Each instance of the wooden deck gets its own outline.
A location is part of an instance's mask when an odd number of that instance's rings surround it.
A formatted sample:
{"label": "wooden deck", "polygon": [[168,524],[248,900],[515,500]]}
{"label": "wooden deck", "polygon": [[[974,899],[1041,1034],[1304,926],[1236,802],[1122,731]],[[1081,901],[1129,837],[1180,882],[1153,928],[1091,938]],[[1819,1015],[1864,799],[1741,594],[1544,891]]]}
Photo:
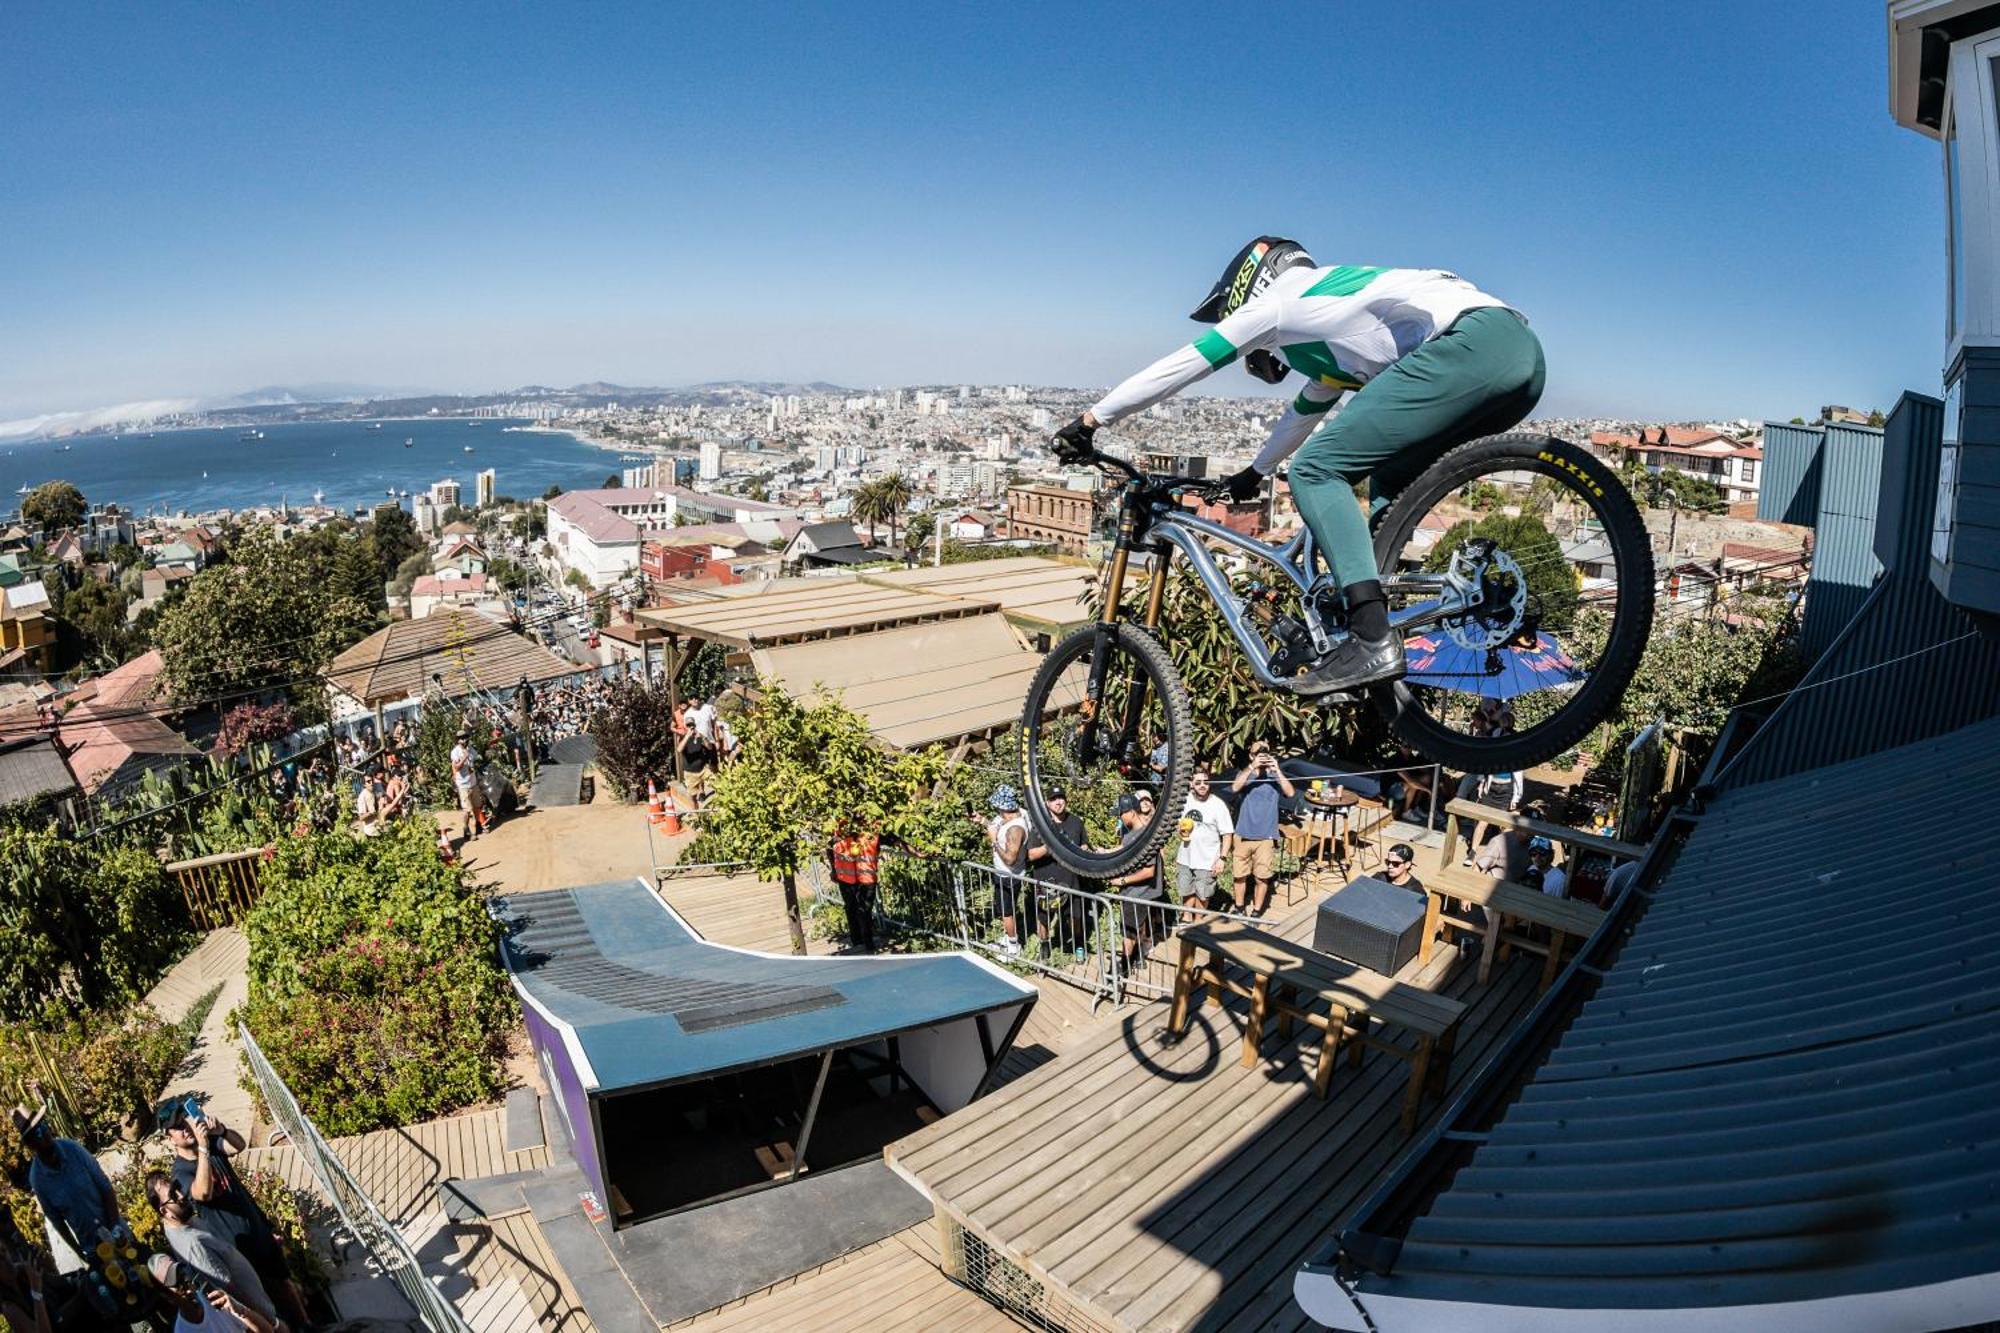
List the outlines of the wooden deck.
{"label": "wooden deck", "polygon": [[[1397,1122],[1408,1066],[1387,1053],[1371,1052],[1357,1071],[1342,1059],[1325,1102],[1310,1092],[1311,1043],[1266,1032],[1260,1063],[1246,1070],[1238,1061],[1246,1005],[1205,1006],[1178,1045],[1162,1041],[1168,1006],[1156,1002],[1086,1029],[1057,1057],[997,1093],[889,1147],[890,1164],[931,1198],[941,1214],[1018,1267],[1043,1288],[1054,1310],[1077,1322],[1124,1330],[1302,1329],[1312,1327],[1290,1298],[1294,1272],[1365,1196],[1408,1143]],[[1439,950],[1424,982],[1468,1005],[1451,1070],[1452,1096],[1535,1000],[1536,964],[1518,956],[1480,988],[1467,961],[1450,947]],[[1424,1123],[1438,1115],[1439,1102],[1428,1101]]]}
{"label": "wooden deck", "polygon": [[[659,887],[663,897],[704,939],[720,944],[778,954],[791,954],[791,940],[786,919],[782,884],[760,881],[751,873],[690,872],[683,876],[671,876]],[[838,942],[814,938],[808,924],[807,953],[821,955],[837,952]],[[809,892],[803,884],[799,885],[802,896]]]}
{"label": "wooden deck", "polygon": [[821,1267],[689,1321],[668,1327],[711,1333],[767,1333],[771,1330],[812,1330],[816,1333],[1016,1333],[1023,1325],[1013,1317],[944,1277],[937,1263],[934,1226],[927,1223],[892,1236]]}

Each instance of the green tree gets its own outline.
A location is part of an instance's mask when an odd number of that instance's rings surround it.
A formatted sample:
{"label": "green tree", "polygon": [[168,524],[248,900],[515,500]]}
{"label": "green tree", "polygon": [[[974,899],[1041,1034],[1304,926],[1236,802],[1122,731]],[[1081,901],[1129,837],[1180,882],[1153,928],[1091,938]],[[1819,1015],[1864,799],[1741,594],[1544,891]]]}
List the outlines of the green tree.
{"label": "green tree", "polygon": [[887,498],[879,481],[862,484],[852,495],[849,514],[850,522],[867,524],[869,539],[871,543],[875,540],[877,524],[889,520],[891,513]]}
{"label": "green tree", "polygon": [[603,483],[603,489],[620,489],[623,485],[621,474],[614,473],[607,475]]}
{"label": "green tree", "polygon": [[117,570],[123,571],[140,565],[143,560],[143,554],[138,547],[130,543],[119,543],[110,548],[107,557]]}
{"label": "green tree", "polygon": [[1424,568],[1433,572],[1447,569],[1452,555],[1465,541],[1478,537],[1492,540],[1498,549],[1508,554],[1527,575],[1532,609],[1538,605],[1543,626],[1562,632],[1573,624],[1579,603],[1578,575],[1563,553],[1563,548],[1543,522],[1531,514],[1511,515],[1495,511],[1475,520],[1462,520],[1446,531],[1425,558]]}
{"label": "green tree", "polygon": [[432,572],[430,556],[427,552],[419,551],[406,558],[396,569],[389,584],[389,590],[399,597],[407,599],[411,593],[414,582],[419,578]]}
{"label": "green tree", "polygon": [[928,799],[946,774],[947,760],[935,750],[907,756],[878,745],[863,719],[834,699],[797,700],[774,681],[765,681],[758,705],[733,723],[743,747],[739,760],[720,771],[706,806],[708,825],[725,854],[752,863],[760,877],[782,883],[794,953],[806,952],[796,879],[803,857],[816,854],[845,826],[867,828],[927,851],[936,820]]}
{"label": "green tree", "polygon": [[232,548],[228,562],[207,568],[187,582],[178,600],[162,610],[152,636],[164,656],[166,681],[174,698],[181,703],[281,686],[287,689],[303,722],[315,721],[323,710],[323,692],[317,679],[337,652],[374,624],[369,607],[332,586],[305,544],[288,542],[266,530],[252,530]]}
{"label": "green tree", "polygon": [[425,548],[425,542],[417,531],[413,517],[397,505],[385,505],[375,509],[368,526],[368,540],[377,573],[377,582],[387,584],[395,575],[397,570],[409,557]]}
{"label": "green tree", "polygon": [[485,571],[492,582],[501,589],[511,591],[526,587],[528,580],[528,571],[519,563],[505,557],[495,557],[489,561]]}
{"label": "green tree", "polygon": [[563,489],[559,485],[551,484],[543,493],[541,497],[542,501],[548,501],[557,498],[563,494]]}
{"label": "green tree", "polygon": [[88,511],[84,496],[76,486],[65,480],[54,480],[38,486],[21,500],[21,513],[24,523],[49,534],[79,525]]}
{"label": "green tree", "polygon": [[247,919],[249,995],[240,1013],[277,1072],[298,1095],[305,1110],[330,1134],[349,1134],[428,1119],[495,1096],[504,1088],[504,1057],[517,1009],[496,955],[496,929],[479,891],[435,854],[435,830],[427,820],[401,820],[380,837],[358,840],[345,831],[278,840],[259,876],[267,887]]}
{"label": "green tree", "polygon": [[896,546],[898,541],[898,523],[914,494],[914,489],[908,478],[899,471],[882,478],[878,485],[880,501],[891,529],[891,547]]}
{"label": "green tree", "polygon": [[126,620],[126,611],[131,599],[120,585],[87,578],[78,587],[63,592],[57,608],[58,642],[62,657],[68,663],[86,662],[105,667],[114,666],[134,654],[138,640]]}
{"label": "green tree", "polygon": [[933,539],[938,521],[938,516],[934,511],[911,515],[903,531],[908,547],[912,549],[927,547]]}

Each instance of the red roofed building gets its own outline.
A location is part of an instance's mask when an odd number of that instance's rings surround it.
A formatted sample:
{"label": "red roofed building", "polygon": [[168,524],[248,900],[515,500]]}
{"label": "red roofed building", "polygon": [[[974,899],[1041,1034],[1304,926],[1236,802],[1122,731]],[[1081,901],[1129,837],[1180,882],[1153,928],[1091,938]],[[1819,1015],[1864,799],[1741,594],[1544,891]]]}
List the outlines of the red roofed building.
{"label": "red roofed building", "polygon": [[1760,444],[1740,441],[1718,431],[1697,427],[1649,426],[1633,434],[1594,430],[1590,437],[1591,450],[1614,461],[1634,460],[1655,474],[1668,469],[1708,481],[1722,489],[1730,504],[1751,504],[1757,500],[1763,452]]}

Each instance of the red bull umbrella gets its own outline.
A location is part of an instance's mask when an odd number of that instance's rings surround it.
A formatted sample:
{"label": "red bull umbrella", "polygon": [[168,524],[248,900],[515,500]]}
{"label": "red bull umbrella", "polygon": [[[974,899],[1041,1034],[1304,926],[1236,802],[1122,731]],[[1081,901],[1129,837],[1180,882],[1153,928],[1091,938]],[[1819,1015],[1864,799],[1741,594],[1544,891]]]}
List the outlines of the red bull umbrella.
{"label": "red bull umbrella", "polygon": [[1502,701],[1542,690],[1565,686],[1580,681],[1585,674],[1547,631],[1539,631],[1531,645],[1518,639],[1493,649],[1466,648],[1444,634],[1425,634],[1406,638],[1406,684],[1452,690]]}

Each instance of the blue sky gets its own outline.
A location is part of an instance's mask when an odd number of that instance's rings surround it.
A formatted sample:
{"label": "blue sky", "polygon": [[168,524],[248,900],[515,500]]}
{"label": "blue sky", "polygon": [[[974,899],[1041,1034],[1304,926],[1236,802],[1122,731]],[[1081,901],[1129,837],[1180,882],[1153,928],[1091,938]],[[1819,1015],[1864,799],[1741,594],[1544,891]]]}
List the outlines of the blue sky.
{"label": "blue sky", "polygon": [[[1894,126],[1886,111],[1885,22],[1880,4],[1341,3],[1310,7],[1038,4],[1001,5],[18,5],[0,24],[0,416],[324,380],[466,391],[590,379],[669,384],[725,377],[823,379],[858,385],[959,381],[1107,384],[1194,333],[1184,316],[1241,241],[1265,230],[1299,237],[1325,262],[1451,267],[1530,313],[1550,356],[1545,412],[1786,417],[1833,401],[1887,407],[1901,388],[1937,389],[1942,339],[1942,213],[1936,145]],[[1253,381],[1229,371],[1209,384],[1246,393]]]}

